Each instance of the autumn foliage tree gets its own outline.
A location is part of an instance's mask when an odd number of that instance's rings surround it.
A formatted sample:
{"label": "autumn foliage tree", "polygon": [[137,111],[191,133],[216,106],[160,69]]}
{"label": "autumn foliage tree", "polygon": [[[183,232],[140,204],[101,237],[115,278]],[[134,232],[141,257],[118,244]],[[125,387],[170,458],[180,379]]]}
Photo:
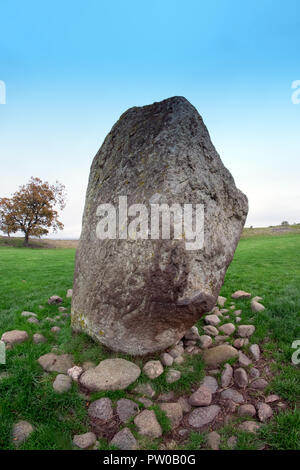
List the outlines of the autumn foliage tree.
{"label": "autumn foliage tree", "polygon": [[58,220],[59,215],[58,210],[62,210],[65,206],[65,186],[57,182],[53,185],[36,178],[32,177],[28,184],[22,186],[15,192],[11,198],[4,198],[0,199],[0,230],[9,235],[18,231],[23,231],[25,239],[23,245],[28,246],[30,236],[40,237],[42,235],[48,234],[51,228],[55,231],[63,229],[63,224]]}

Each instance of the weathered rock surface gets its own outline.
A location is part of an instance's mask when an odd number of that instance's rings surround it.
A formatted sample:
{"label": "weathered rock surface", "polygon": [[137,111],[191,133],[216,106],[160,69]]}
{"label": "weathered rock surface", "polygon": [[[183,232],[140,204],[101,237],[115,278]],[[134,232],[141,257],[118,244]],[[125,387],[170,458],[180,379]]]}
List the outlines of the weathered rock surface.
{"label": "weathered rock surface", "polygon": [[142,435],[143,435],[156,438],[161,436],[162,434],[162,430],[160,425],[153,410],[145,410],[135,417],[134,422],[138,429],[138,432]]}
{"label": "weathered rock surface", "polygon": [[34,430],[33,426],[29,422],[25,421],[19,421],[13,425],[13,441],[16,446],[17,446],[24,442],[30,435]]}
{"label": "weathered rock surface", "polygon": [[236,349],[229,345],[220,345],[218,346],[204,350],[203,357],[205,364],[210,367],[214,368],[226,361],[230,359],[234,358],[238,356],[238,352]]}
{"label": "weathered rock surface", "polygon": [[38,360],[39,363],[44,370],[48,372],[58,372],[64,374],[68,373],[68,369],[72,368],[73,364],[73,360],[71,355],[65,354],[61,355],[57,355],[53,353],[49,353],[40,357]]}
{"label": "weathered rock surface", "polygon": [[123,450],[136,450],[138,447],[137,441],[131,432],[128,428],[124,428],[115,435],[111,441],[111,444],[116,446],[118,449]]}
{"label": "weathered rock surface", "polygon": [[183,417],[183,413],[182,406],[178,403],[163,403],[159,405],[161,409],[166,415],[169,419],[171,424],[172,429],[177,428],[179,425]]}
{"label": "weathered rock surface", "polygon": [[1,339],[4,343],[12,345],[16,344],[21,343],[29,339],[28,333],[26,331],[18,330],[12,330],[6,332],[2,335]]}
{"label": "weathered rock surface", "polygon": [[98,399],[91,403],[88,409],[88,414],[90,418],[94,418],[102,420],[104,422],[109,421],[113,416],[113,412],[112,403],[110,399],[105,397],[104,398]]}
{"label": "weathered rock surface", "polygon": [[94,433],[90,432],[85,433],[80,435],[75,435],[73,438],[73,444],[82,449],[87,449],[94,445],[96,441],[96,437]]}
{"label": "weathered rock surface", "polygon": [[189,398],[189,403],[193,406],[197,406],[195,407],[202,406],[207,406],[211,404],[212,398],[212,393],[206,386],[202,385],[194,392],[192,394]]}
{"label": "weathered rock surface", "polygon": [[233,374],[233,369],[230,364],[226,363],[224,366],[224,368],[221,375],[221,384],[223,388],[225,388],[229,386],[232,380]]}
{"label": "weathered rock surface", "polygon": [[135,364],[129,361],[119,358],[114,359],[106,359],[100,362],[97,367],[89,369],[81,375],[79,381],[84,386],[90,391],[113,390],[121,390],[126,388],[138,378],[141,372],[140,368]]}
{"label": "weathered rock surface", "polygon": [[117,409],[116,407],[117,414],[121,422],[125,423],[126,422],[132,417],[136,415],[139,411],[139,409],[138,404],[133,401],[125,398],[121,398],[123,399],[118,400],[117,405]]}
{"label": "weathered rock surface", "polygon": [[213,431],[209,433],[207,437],[207,443],[209,448],[213,450],[219,450],[220,445],[221,441],[221,437],[217,432]]}
{"label": "weathered rock surface", "polygon": [[143,370],[146,376],[153,380],[154,379],[160,376],[164,371],[164,369],[160,361],[156,360],[153,360],[149,361],[144,365]]}
{"label": "weathered rock surface", "polygon": [[211,406],[204,407],[200,407],[193,410],[190,414],[188,419],[189,425],[196,428],[200,428],[212,422],[218,415],[221,410],[220,406],[214,405],[209,405]]}
{"label": "weathered rock surface", "polygon": [[[140,355],[163,350],[177,342],[196,322],[205,313],[211,311],[216,302],[228,266],[231,261],[247,215],[248,208],[247,199],[236,187],[232,176],[224,166],[212,143],[202,119],[194,107],[184,97],[174,97],[148,106],[132,108],[125,112],[111,130],[93,161],[88,185],[81,238],[77,252],[72,301],[72,326],[75,331],[84,331],[96,340],[114,350],[136,355]],[[204,233],[204,245],[202,249],[187,249],[185,237],[174,238],[171,226],[171,239],[150,239],[137,238],[141,235],[139,223],[150,226],[148,215],[163,203],[170,205],[181,204],[202,204],[205,208]],[[148,212],[137,218],[137,212],[118,223],[115,239],[108,238],[100,240],[96,233],[96,226],[99,234],[101,212],[97,217],[97,210],[100,204],[111,204],[112,222],[115,208],[119,207],[119,196],[127,196],[127,208],[134,204],[144,204]]]}
{"label": "weathered rock surface", "polygon": [[71,377],[64,374],[58,374],[53,383],[53,389],[57,392],[59,393],[63,393],[67,391],[71,388],[72,384],[72,380]]}
{"label": "weathered rock surface", "polygon": [[236,403],[240,403],[238,404],[244,403],[244,400],[243,395],[236,390],[232,388],[228,388],[228,389],[222,391],[221,394],[221,398],[225,400],[231,400]]}

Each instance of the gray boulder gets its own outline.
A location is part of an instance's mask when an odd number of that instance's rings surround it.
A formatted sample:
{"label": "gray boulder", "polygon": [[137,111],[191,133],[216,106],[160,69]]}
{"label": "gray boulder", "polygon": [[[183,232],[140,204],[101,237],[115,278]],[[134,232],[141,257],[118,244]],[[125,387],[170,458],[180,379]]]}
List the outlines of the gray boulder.
{"label": "gray boulder", "polygon": [[115,390],[121,390],[126,388],[138,378],[141,372],[140,368],[135,364],[129,361],[119,358],[109,359],[101,361],[97,367],[89,369],[80,376],[79,382],[90,391]]}
{"label": "gray boulder", "polygon": [[[209,133],[196,109],[184,97],[174,97],[148,106],[131,108],[123,114],[107,136],[92,164],[86,198],[81,238],[77,252],[72,301],[72,328],[76,331],[84,331],[97,341],[114,350],[136,355],[143,355],[168,348],[182,338],[204,313],[211,311],[216,302],[227,268],[233,257],[248,211],[247,199],[236,187],[232,176],[224,166],[210,139]],[[150,214],[162,209],[161,204],[167,204],[167,210],[175,203],[181,212],[184,204],[201,204],[204,208],[204,244],[192,245],[184,229],[184,234],[173,236],[174,221],[171,216],[171,235],[154,239],[150,235]],[[133,209],[128,219],[120,217],[119,204],[126,204],[118,197],[127,197],[127,207]],[[133,204],[143,204],[145,211],[138,216]],[[109,225],[113,233],[103,240],[103,234]],[[99,204],[111,204],[108,215]],[[200,234],[200,223],[198,218],[198,229]]]}

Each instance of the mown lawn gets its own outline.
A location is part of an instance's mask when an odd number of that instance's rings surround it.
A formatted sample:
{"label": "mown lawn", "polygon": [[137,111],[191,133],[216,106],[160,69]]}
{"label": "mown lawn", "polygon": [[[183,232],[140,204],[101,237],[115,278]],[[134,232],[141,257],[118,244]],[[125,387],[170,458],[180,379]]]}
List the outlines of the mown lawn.
{"label": "mown lawn", "polygon": [[[51,324],[44,319],[58,314],[57,306],[48,306],[47,301],[50,295],[61,295],[64,299],[63,305],[69,309],[70,300],[65,298],[66,290],[72,286],[75,249],[33,249],[0,247],[0,335],[10,329],[24,329],[31,335],[36,332],[42,332],[47,339],[47,343],[36,345],[30,341],[16,346],[7,353],[7,364],[0,366],[0,449],[12,449],[11,431],[13,423],[24,418],[34,424],[35,431],[27,442],[23,444],[22,449],[72,449],[72,435],[88,431],[85,402],[74,384],[71,391],[58,396],[52,389],[53,376],[44,373],[37,362],[38,357],[50,351],[56,345],[59,351],[72,353],[76,362],[81,363],[88,360],[99,361],[108,354],[84,335],[71,336],[69,319],[57,323],[62,329],[58,336],[50,332]],[[269,356],[275,378],[270,387],[270,392],[278,393],[289,405],[289,409],[276,416],[270,424],[263,426],[260,435],[255,437],[239,433],[238,448],[248,449],[259,448],[262,441],[271,449],[299,449],[300,435],[300,415],[298,406],[300,401],[300,378],[299,367],[291,363],[293,341],[300,339],[300,235],[292,234],[243,238],[240,242],[234,259],[228,271],[221,293],[230,300],[230,294],[239,288],[263,297],[262,303],[266,306],[266,311],[255,315],[251,313],[249,301],[237,301],[236,306],[243,309],[243,324],[248,319],[256,325],[256,331],[252,338],[252,342],[264,343],[265,354]],[[185,448],[201,448],[205,439],[200,433],[193,433]],[[36,312],[42,322],[38,325],[31,325],[20,315],[23,310]],[[186,389],[193,380],[192,376],[183,374],[183,383],[176,386]],[[194,364],[198,379],[203,372],[201,363]],[[226,449],[225,438],[232,431],[225,426],[222,433]],[[163,380],[157,380],[156,390],[164,390]],[[9,376],[1,378],[2,372],[7,372]]]}

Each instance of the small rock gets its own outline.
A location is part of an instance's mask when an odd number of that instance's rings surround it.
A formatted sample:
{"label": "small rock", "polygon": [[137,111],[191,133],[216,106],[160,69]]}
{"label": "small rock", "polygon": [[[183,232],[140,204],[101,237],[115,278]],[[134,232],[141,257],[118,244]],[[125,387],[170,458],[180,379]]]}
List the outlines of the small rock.
{"label": "small rock", "polygon": [[69,369],[73,367],[73,363],[72,356],[67,354],[60,355],[52,354],[54,353],[49,353],[42,356],[38,359],[38,361],[41,366],[45,371],[50,372],[67,373],[68,369]]}
{"label": "small rock", "polygon": [[162,430],[160,425],[153,410],[144,410],[134,418],[134,422],[138,429],[139,434],[150,437],[157,438],[162,435]]}
{"label": "small rock", "polygon": [[12,330],[6,332],[2,334],[1,340],[6,344],[14,345],[15,344],[22,343],[30,338],[26,331],[18,330]]}
{"label": "small rock", "polygon": [[183,346],[179,345],[176,345],[176,346],[172,348],[169,352],[169,353],[174,359],[179,356],[180,356],[184,353],[184,349]]}
{"label": "small rock", "polygon": [[191,346],[195,346],[197,342],[194,340],[185,340],[184,342],[184,346],[186,347]]}
{"label": "small rock", "polygon": [[260,379],[257,379],[252,382],[251,381],[250,387],[253,389],[259,390],[263,390],[268,386],[268,382],[264,379],[262,378],[258,378]]}
{"label": "small rock", "polygon": [[166,374],[166,382],[170,384],[171,383],[173,383],[177,381],[181,378],[181,372],[175,369],[169,369]]}
{"label": "small rock", "polygon": [[51,323],[55,322],[54,318],[48,317],[47,317],[43,320],[46,322],[50,322]]}
{"label": "small rock", "polygon": [[220,320],[218,316],[213,314],[211,315],[206,315],[204,318],[205,322],[210,325],[213,326],[217,326],[220,322]]}
{"label": "small rock", "polygon": [[166,415],[169,419],[170,420],[172,429],[174,429],[178,427],[183,417],[183,411],[181,405],[178,403],[163,403],[159,405],[162,411],[164,411]]}
{"label": "small rock", "polygon": [[177,364],[183,364],[185,360],[183,356],[178,356],[174,359],[174,363]]}
{"label": "small rock", "polygon": [[213,431],[208,434],[207,439],[208,447],[213,450],[219,450],[221,439],[221,437],[217,432]]}
{"label": "small rock", "polygon": [[251,363],[252,362],[243,352],[239,351],[239,356],[238,354],[239,360],[239,364],[243,367],[248,367]]}
{"label": "small rock", "polygon": [[34,312],[23,311],[21,314],[21,316],[26,318],[27,317],[33,317],[37,318],[37,314],[33,313]]}
{"label": "small rock", "polygon": [[131,432],[128,428],[124,428],[116,434],[113,438],[110,443],[114,445],[120,449],[121,450],[135,450],[138,448],[138,444],[135,438]]}
{"label": "small rock", "polygon": [[238,352],[236,349],[229,345],[220,345],[215,347],[204,350],[203,355],[203,359],[206,365],[207,366],[213,368],[217,367],[224,362],[229,360],[238,356]]}
{"label": "small rock", "polygon": [[91,447],[95,444],[96,440],[97,439],[95,434],[92,432],[88,432],[80,435],[76,435],[73,437],[73,441],[74,445],[75,445],[81,449],[87,449]]}
{"label": "small rock", "polygon": [[253,378],[258,378],[260,376],[260,372],[256,367],[255,369],[254,367],[250,369],[250,376]]}
{"label": "small rock", "polygon": [[260,424],[259,424],[254,421],[245,421],[239,425],[239,429],[246,432],[256,433],[260,426]]}
{"label": "small rock", "polygon": [[35,317],[31,317],[27,319],[27,322],[31,324],[39,324],[39,320]]}
{"label": "small rock", "polygon": [[52,296],[48,299],[48,304],[58,304],[63,302],[63,299],[60,297],[56,295]]}
{"label": "small rock", "polygon": [[280,400],[280,397],[279,396],[275,394],[270,394],[272,395],[268,395],[265,399],[265,403],[272,403]]}
{"label": "small rock", "polygon": [[260,349],[258,344],[252,344],[249,349],[250,353],[251,353],[254,360],[254,361],[258,361],[260,358]]}
{"label": "small rock", "polygon": [[239,323],[240,323],[241,319],[241,317],[236,317],[236,322]]}
{"label": "small rock", "polygon": [[174,391],[170,391],[168,392],[162,393],[158,396],[157,400],[163,402],[169,402],[174,400],[175,399],[175,395]]}
{"label": "small rock", "polygon": [[238,415],[241,416],[249,416],[253,417],[256,415],[256,411],[254,406],[251,404],[244,404],[240,406],[238,410]]}
{"label": "small rock", "polygon": [[227,298],[222,296],[218,296],[217,302],[220,307],[224,307],[224,305],[226,302]]}
{"label": "small rock", "polygon": [[51,329],[51,332],[55,333],[59,333],[61,330],[61,328],[57,326],[53,326]]}
{"label": "small rock", "polygon": [[59,312],[63,313],[67,311],[67,308],[65,307],[61,307],[61,305],[58,309]]}
{"label": "small rock", "polygon": [[221,384],[223,388],[225,388],[229,386],[232,380],[233,374],[233,368],[229,365],[231,364],[226,363],[224,366],[224,370],[222,371],[221,380]]}
{"label": "small rock", "polygon": [[265,310],[265,307],[260,303],[256,301],[252,300],[251,304],[251,308],[252,312],[257,313]]}
{"label": "small rock", "polygon": [[242,310],[237,310],[233,312],[235,316],[240,317],[242,313]]}
{"label": "small rock", "polygon": [[193,406],[207,406],[211,404],[212,398],[212,394],[210,390],[206,387],[202,385],[189,397],[189,403]]}
{"label": "small rock", "polygon": [[259,296],[255,296],[252,300],[252,301],[259,302],[262,300],[263,300],[263,298]]}
{"label": "small rock", "polygon": [[225,343],[229,338],[229,336],[225,335],[219,335],[215,337],[215,345],[219,345]]}
{"label": "small rock", "polygon": [[242,290],[239,290],[237,291],[230,296],[234,299],[246,299],[251,297],[251,293],[246,292]]}
{"label": "small rock", "polygon": [[222,316],[222,314],[218,307],[214,307],[211,311],[210,314],[213,314],[218,316]]}
{"label": "small rock", "polygon": [[150,383],[141,383],[143,384],[139,384],[134,388],[133,392],[140,394],[149,398],[153,398],[154,397],[156,392],[155,391]]}
{"label": "small rock", "polygon": [[238,328],[238,336],[239,336],[243,338],[249,337],[253,334],[255,330],[255,326],[253,325],[239,325]]}
{"label": "small rock", "polygon": [[164,369],[160,361],[156,360],[153,360],[149,361],[144,365],[143,370],[146,376],[153,380],[154,379],[160,376],[164,371]]}
{"label": "small rock", "polygon": [[201,385],[205,386],[207,388],[211,391],[212,394],[216,393],[216,392],[218,389],[218,384],[217,380],[213,377],[209,376],[205,376],[203,380],[201,381]]}
{"label": "small rock", "polygon": [[72,298],[73,290],[72,289],[68,289],[67,292],[66,297],[68,298]]}
{"label": "small rock", "polygon": [[185,337],[186,340],[197,340],[199,339],[199,335],[198,328],[196,326],[192,326],[191,329],[186,332],[184,337]]}
{"label": "small rock", "polygon": [[220,372],[220,370],[218,369],[212,369],[206,372],[211,376],[217,376]]}
{"label": "small rock", "polygon": [[222,315],[229,312],[229,310],[228,309],[224,309],[224,308],[220,310],[220,312]]}
{"label": "small rock", "polygon": [[233,345],[235,348],[240,349],[245,345],[245,339],[243,338],[244,339],[240,338],[236,338],[233,344]]}
{"label": "small rock", "polygon": [[219,333],[218,329],[215,327],[211,325],[206,325],[208,326],[204,326],[203,329],[206,334],[213,336],[217,336]]}
{"label": "small rock", "polygon": [[212,338],[210,336],[206,335],[201,335],[199,338],[199,342],[200,346],[202,349],[209,348],[212,344]]}
{"label": "small rock", "polygon": [[131,383],[135,382],[140,375],[141,371],[137,365],[124,359],[118,358],[111,359],[106,359],[100,362],[98,366],[93,369],[89,369],[82,374],[79,379],[80,383],[90,391],[115,390],[122,390],[128,387]]}
{"label": "small rock", "polygon": [[225,400],[231,400],[236,403],[240,404],[244,403],[244,400],[243,395],[236,390],[232,388],[228,388],[228,389],[222,391],[221,394],[221,398]]}
{"label": "small rock", "polygon": [[61,393],[63,393],[69,390],[71,390],[70,389],[72,385],[72,381],[71,377],[68,376],[63,374],[58,374],[56,377],[54,382],[53,383],[53,388],[56,392]]}
{"label": "small rock", "polygon": [[272,409],[268,404],[264,403],[259,403],[257,406],[259,420],[262,422],[264,422],[268,419],[272,417],[273,413]]}
{"label": "small rock", "polygon": [[27,440],[27,439],[34,430],[33,426],[30,423],[26,421],[19,421],[13,425],[13,441],[16,446],[20,445],[22,443]]}
{"label": "small rock", "polygon": [[36,333],[33,336],[33,342],[36,344],[45,343],[46,341],[46,339],[42,334]]}
{"label": "small rock", "polygon": [[245,388],[248,384],[248,377],[246,371],[242,368],[236,368],[234,372],[234,380],[236,385],[240,388]]}
{"label": "small rock", "polygon": [[204,407],[200,407],[193,410],[190,414],[188,418],[188,421],[189,425],[195,428],[200,428],[210,423],[217,417],[221,410],[220,406],[214,405],[209,405],[211,406]]}
{"label": "small rock", "polygon": [[113,416],[113,412],[112,403],[110,399],[105,397],[97,400],[91,403],[88,409],[88,415],[90,418],[94,418],[102,420],[104,422],[109,421]]}
{"label": "small rock", "polygon": [[219,327],[219,330],[225,334],[227,335],[231,335],[235,330],[235,326],[231,323],[226,323]]}
{"label": "small rock", "polygon": [[161,362],[163,365],[168,367],[172,366],[174,359],[170,354],[166,353],[162,353],[160,357]]}
{"label": "small rock", "polygon": [[184,437],[188,435],[189,433],[188,429],[183,428],[179,430],[178,429],[178,434],[180,437]]}
{"label": "small rock", "polygon": [[227,445],[230,449],[234,449],[236,447],[238,439],[236,438],[238,437],[232,436],[227,440]]}
{"label": "small rock", "polygon": [[191,410],[192,409],[191,406],[188,401],[185,397],[180,397],[177,402],[181,407],[184,414],[189,413]]}
{"label": "small rock", "polygon": [[124,423],[134,416],[139,412],[139,408],[137,404],[131,400],[123,398],[117,401],[117,406],[116,410],[120,421]]}
{"label": "small rock", "polygon": [[83,372],[83,368],[78,366],[73,366],[75,367],[69,368],[67,372],[70,377],[71,377],[73,381],[78,382],[79,378]]}

